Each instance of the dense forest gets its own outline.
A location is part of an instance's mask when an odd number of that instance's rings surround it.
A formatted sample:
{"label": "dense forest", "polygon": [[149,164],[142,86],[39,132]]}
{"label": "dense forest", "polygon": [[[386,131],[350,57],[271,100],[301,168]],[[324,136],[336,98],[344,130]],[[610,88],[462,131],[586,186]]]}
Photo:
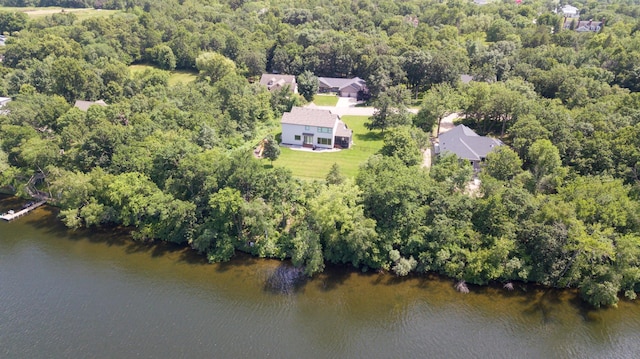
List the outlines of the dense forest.
{"label": "dense forest", "polygon": [[[0,31],[7,35],[0,72],[0,95],[12,98],[0,114],[0,185],[28,197],[29,183],[51,195],[68,227],[131,226],[138,240],[159,240],[187,244],[213,261],[228,261],[238,249],[262,257],[289,258],[309,275],[323,271],[325,263],[352,265],[363,270],[384,270],[399,274],[433,272],[475,284],[512,281],[535,282],[552,287],[578,287],[582,297],[594,306],[615,305],[620,295],[633,300],[640,289],[640,20],[640,0],[574,1],[581,20],[602,21],[599,32],[566,30],[557,11],[565,2],[537,0],[497,1],[481,6],[462,0],[348,0],[250,1],[237,0],[3,1],[5,5],[105,6],[122,12],[79,20],[72,12],[29,18],[24,13],[0,11]],[[357,76],[367,80],[375,108],[419,105],[418,115],[402,112],[397,120],[384,122],[385,148],[363,163],[356,178],[345,177],[336,165],[323,181],[306,181],[293,177],[289,170],[255,158],[250,150],[265,136],[277,130],[282,113],[307,100],[286,91],[270,92],[255,81],[264,71],[300,75],[301,83],[319,76]],[[420,166],[418,158],[423,139],[450,112],[465,114],[464,124],[481,133],[501,138],[505,145],[489,155],[479,175],[481,187],[476,193],[465,190],[474,175],[472,167],[452,156],[441,156],[429,170]],[[194,81],[169,85],[170,70],[198,71]],[[104,100],[109,106],[92,106],[86,112],[72,106],[76,100]],[[129,64],[149,63],[155,67],[133,73]],[[461,83],[461,74],[473,76],[474,81]]]}

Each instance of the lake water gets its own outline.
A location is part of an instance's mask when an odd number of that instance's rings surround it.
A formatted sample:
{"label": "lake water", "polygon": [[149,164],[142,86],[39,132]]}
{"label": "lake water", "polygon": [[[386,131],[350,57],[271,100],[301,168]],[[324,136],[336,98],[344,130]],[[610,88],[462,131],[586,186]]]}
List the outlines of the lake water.
{"label": "lake water", "polygon": [[[239,256],[228,263],[211,265],[188,249],[160,244],[154,245],[131,242],[124,233],[116,231],[68,231],[56,220],[51,208],[43,207],[11,223],[0,222],[0,358],[390,358],[637,358],[640,354],[640,305],[622,300],[618,308],[594,310],[582,305],[573,291],[559,291],[516,284],[513,293],[500,288],[470,287],[471,294],[459,294],[453,288],[453,281],[435,277],[396,278],[387,274],[364,274],[344,268],[332,268],[312,280],[286,285],[293,272],[286,262]],[[22,202],[14,198],[0,196],[0,212],[19,207]]]}

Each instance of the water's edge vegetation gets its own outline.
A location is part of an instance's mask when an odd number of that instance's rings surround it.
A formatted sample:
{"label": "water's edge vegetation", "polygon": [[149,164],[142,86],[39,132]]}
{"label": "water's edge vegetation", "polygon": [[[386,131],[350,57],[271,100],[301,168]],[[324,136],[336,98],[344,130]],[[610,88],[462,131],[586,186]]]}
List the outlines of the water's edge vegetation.
{"label": "water's edge vegetation", "polygon": [[[79,19],[71,12],[29,19],[25,13],[0,11],[0,32],[7,33],[0,70],[0,94],[11,98],[0,114],[0,185],[15,188],[18,196],[47,196],[60,210],[60,218],[69,228],[132,227],[134,239],[164,241],[188,245],[212,262],[229,260],[237,250],[268,258],[289,258],[309,276],[322,272],[326,263],[351,265],[362,270],[385,270],[400,276],[433,272],[473,284],[520,281],[561,288],[578,288],[581,296],[594,306],[617,304],[620,294],[633,300],[640,289],[640,106],[636,64],[640,54],[638,4],[593,4],[584,7],[580,18],[607,19],[598,32],[578,32],[564,26],[556,8],[544,1],[498,2],[482,6],[460,1],[371,1],[326,3],[321,1],[270,2],[195,0],[105,2],[118,13]],[[282,113],[313,98],[318,76],[366,78],[376,110],[366,126],[384,137],[384,146],[363,163],[355,177],[342,175],[338,162],[321,182],[295,178],[282,162],[254,158],[253,149],[263,138],[277,134]],[[469,189],[468,184],[476,174],[469,164],[450,155],[439,157],[429,169],[421,166],[429,135],[446,114],[460,112],[463,123],[480,133],[500,137],[505,144],[488,155],[479,173],[480,189]],[[268,90],[256,81],[264,71],[298,75],[300,94]],[[198,70],[195,81],[169,83],[170,70]],[[92,106],[86,112],[73,106],[76,100],[105,100],[108,106]],[[156,66],[132,73],[128,66],[141,62]],[[419,114],[413,116],[407,107],[422,101]],[[461,83],[461,74],[473,75],[474,82]]]}

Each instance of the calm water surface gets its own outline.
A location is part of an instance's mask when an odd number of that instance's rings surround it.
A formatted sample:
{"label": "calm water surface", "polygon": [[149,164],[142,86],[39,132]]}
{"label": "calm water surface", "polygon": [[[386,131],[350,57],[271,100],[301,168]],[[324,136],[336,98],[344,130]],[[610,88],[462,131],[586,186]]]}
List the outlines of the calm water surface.
{"label": "calm water surface", "polygon": [[[413,278],[402,280],[384,274],[363,274],[335,268],[313,280],[290,287],[272,282],[290,272],[285,263],[242,256],[226,264],[210,265],[187,249],[161,245],[146,245],[128,241],[124,235],[116,233],[69,232],[58,223],[49,208],[42,208],[12,223],[0,222],[0,358],[409,358],[637,358],[640,354],[640,305],[633,302],[621,302],[617,309],[593,311],[581,306],[574,293],[519,286],[512,293],[496,288],[471,288],[472,293],[465,295],[454,292],[451,281],[437,278]],[[14,198],[0,197],[0,213],[23,203]]]}

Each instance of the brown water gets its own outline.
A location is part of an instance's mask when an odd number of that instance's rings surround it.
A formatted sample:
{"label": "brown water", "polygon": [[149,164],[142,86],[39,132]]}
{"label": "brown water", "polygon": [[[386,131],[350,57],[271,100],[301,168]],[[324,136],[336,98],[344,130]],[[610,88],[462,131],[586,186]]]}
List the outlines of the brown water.
{"label": "brown water", "polygon": [[[471,287],[471,294],[464,295],[453,291],[453,281],[437,278],[398,279],[384,274],[366,274],[335,268],[310,281],[289,287],[270,281],[274,273],[290,273],[285,263],[242,256],[226,264],[209,265],[188,249],[161,245],[138,244],[115,232],[71,232],[62,227],[46,206],[14,222],[0,224],[0,358],[265,358],[565,358],[634,358],[640,356],[640,305],[622,301],[617,309],[592,311],[580,305],[573,292],[548,290],[518,285],[513,293],[496,288]],[[0,211],[19,207],[20,201],[0,196]]]}

